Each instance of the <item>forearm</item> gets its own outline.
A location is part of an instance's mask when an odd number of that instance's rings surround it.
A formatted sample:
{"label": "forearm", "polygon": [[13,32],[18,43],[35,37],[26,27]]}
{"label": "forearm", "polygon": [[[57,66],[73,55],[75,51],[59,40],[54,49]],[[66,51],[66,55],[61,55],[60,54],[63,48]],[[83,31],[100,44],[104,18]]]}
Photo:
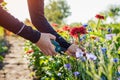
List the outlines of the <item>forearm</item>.
{"label": "forearm", "polygon": [[18,35],[26,39],[31,41],[32,42],[36,43],[39,39],[40,37],[40,33],[39,32],[32,29],[32,28],[25,25],[23,29],[22,28],[24,24],[25,23],[20,22],[19,20],[15,18],[6,11],[0,6],[0,26],[1,26],[12,32],[16,34],[22,29],[22,30]]}
{"label": "forearm", "polygon": [[56,36],[56,41],[60,43],[59,44],[64,48],[67,49],[70,45],[71,44],[67,43],[65,39],[64,39],[58,34],[57,33],[51,26],[48,22],[44,16],[44,0],[36,0],[38,1],[32,0],[28,0],[28,4],[29,8],[30,16],[32,20],[33,25],[40,31],[42,32],[49,33],[50,33]]}

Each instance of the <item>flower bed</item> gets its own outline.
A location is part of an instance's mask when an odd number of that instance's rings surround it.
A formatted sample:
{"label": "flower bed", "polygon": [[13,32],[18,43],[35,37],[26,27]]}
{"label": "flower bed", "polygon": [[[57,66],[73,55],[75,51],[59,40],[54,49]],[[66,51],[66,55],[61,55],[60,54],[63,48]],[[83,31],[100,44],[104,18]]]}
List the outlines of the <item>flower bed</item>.
{"label": "flower bed", "polygon": [[3,65],[3,61],[5,54],[5,52],[9,51],[8,50],[8,46],[7,42],[4,38],[4,30],[1,26],[0,28],[0,69],[2,69]]}
{"label": "flower bed", "polygon": [[96,23],[88,23],[88,25],[82,25],[75,27],[65,26],[62,28],[58,30],[57,30],[59,34],[65,38],[68,42],[73,43],[77,43],[79,46],[84,48],[86,50],[84,51],[77,49],[76,56],[77,57],[73,57],[66,55],[66,52],[63,56],[58,53],[58,55],[54,56],[45,56],[35,45],[30,42],[26,42],[25,47],[26,56],[29,60],[30,62],[29,67],[33,69],[33,73],[30,74],[35,77],[39,80],[39,79],[42,80],[120,80],[120,33],[115,31],[120,30],[116,27],[120,24],[100,24],[103,23],[104,16],[99,15],[95,15],[98,20],[98,22]]}

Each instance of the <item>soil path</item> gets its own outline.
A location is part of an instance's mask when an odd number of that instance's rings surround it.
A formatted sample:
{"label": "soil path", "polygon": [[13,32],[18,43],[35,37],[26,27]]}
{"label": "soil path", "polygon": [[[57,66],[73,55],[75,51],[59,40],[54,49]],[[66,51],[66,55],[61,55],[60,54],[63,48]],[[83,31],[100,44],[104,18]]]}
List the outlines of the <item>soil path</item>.
{"label": "soil path", "polygon": [[0,70],[0,80],[32,80],[32,78],[30,76],[30,70],[28,68],[28,61],[23,57],[24,55],[24,48],[23,50],[25,40],[22,39],[18,37],[13,37],[14,36],[10,37],[7,37],[7,39],[11,45],[10,49],[9,49],[8,53],[5,57],[3,62],[3,66],[4,65],[2,70]]}

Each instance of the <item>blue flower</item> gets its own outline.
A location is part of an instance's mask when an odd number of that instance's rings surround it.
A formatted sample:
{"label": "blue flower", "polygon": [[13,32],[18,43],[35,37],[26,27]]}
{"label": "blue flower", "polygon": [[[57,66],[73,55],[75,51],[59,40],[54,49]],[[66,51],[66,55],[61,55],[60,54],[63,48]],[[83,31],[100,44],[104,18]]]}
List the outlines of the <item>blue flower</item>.
{"label": "blue flower", "polygon": [[85,56],[84,58],[83,56],[81,59],[82,62],[85,62],[86,60]]}
{"label": "blue flower", "polygon": [[88,36],[84,35],[78,39],[80,40],[78,41],[82,41],[86,39],[87,37]]}
{"label": "blue flower", "polygon": [[118,58],[114,58],[113,61],[114,62],[116,63],[120,60]]}
{"label": "blue flower", "polygon": [[81,73],[77,71],[73,73],[75,77],[76,76],[77,76]]}
{"label": "blue flower", "polygon": [[101,49],[102,53],[106,53],[107,49],[103,47]]}
{"label": "blue flower", "polygon": [[101,80],[107,80],[105,76],[103,76],[102,75]]}
{"label": "blue flower", "polygon": [[112,29],[110,28],[108,28],[108,32],[111,33],[112,31]]}
{"label": "blue flower", "polygon": [[71,65],[69,64],[64,64],[64,67],[68,69],[69,70],[71,70]]}
{"label": "blue flower", "polygon": [[85,24],[82,26],[86,27],[89,25]]}
{"label": "blue flower", "polygon": [[82,41],[83,39],[83,37],[79,38],[79,41]]}

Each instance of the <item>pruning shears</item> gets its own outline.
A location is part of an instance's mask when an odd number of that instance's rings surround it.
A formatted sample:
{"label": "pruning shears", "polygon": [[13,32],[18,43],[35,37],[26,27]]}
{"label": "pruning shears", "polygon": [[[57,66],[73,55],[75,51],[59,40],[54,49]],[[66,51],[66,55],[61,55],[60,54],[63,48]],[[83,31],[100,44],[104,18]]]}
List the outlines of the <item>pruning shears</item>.
{"label": "pruning shears", "polygon": [[52,43],[55,47],[55,51],[61,54],[64,54],[64,48],[60,46],[60,45],[57,41],[53,40],[51,40]]}

